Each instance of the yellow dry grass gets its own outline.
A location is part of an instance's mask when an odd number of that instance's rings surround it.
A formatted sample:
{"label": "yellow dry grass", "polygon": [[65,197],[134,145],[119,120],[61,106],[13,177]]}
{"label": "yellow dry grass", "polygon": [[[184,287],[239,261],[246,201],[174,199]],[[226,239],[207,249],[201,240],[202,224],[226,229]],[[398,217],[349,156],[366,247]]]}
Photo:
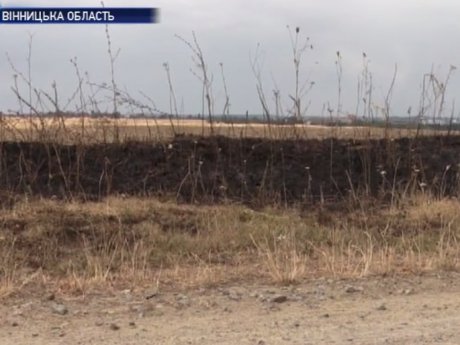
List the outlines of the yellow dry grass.
{"label": "yellow dry grass", "polygon": [[415,273],[442,269],[453,270],[460,268],[459,236],[460,232],[459,201],[451,199],[435,200],[415,197],[402,202],[397,211],[386,208],[373,209],[364,214],[358,210],[329,211],[328,221],[324,222],[324,210],[309,210],[268,208],[257,211],[238,205],[201,206],[183,205],[151,199],[110,197],[103,202],[61,202],[49,200],[22,200],[11,209],[0,210],[1,229],[0,246],[0,295],[7,295],[31,286],[55,284],[61,289],[78,293],[105,286],[131,286],[156,285],[160,288],[187,288],[206,285],[214,285],[242,279],[269,281],[282,284],[294,283],[309,277],[327,276],[338,277],[358,277],[376,274],[394,274]]}

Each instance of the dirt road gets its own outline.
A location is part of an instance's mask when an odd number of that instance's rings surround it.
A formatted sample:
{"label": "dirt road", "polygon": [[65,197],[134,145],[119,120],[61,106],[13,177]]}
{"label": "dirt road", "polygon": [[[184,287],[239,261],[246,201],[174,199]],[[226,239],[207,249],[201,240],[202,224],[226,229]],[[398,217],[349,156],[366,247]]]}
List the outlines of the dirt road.
{"label": "dirt road", "polygon": [[406,278],[369,278],[361,280],[335,280],[319,279],[291,287],[280,287],[253,285],[230,286],[181,292],[120,291],[107,296],[101,293],[77,298],[58,296],[43,293],[33,297],[7,299],[0,308],[0,343],[4,345],[37,344],[213,344],[263,345],[276,344],[460,344],[460,274],[445,273],[433,275]]}

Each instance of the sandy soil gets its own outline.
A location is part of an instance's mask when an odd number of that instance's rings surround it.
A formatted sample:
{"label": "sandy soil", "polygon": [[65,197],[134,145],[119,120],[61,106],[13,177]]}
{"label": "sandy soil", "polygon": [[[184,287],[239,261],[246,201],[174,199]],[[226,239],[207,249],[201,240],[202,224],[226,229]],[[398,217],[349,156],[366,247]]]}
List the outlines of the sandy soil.
{"label": "sandy soil", "polygon": [[240,285],[180,292],[123,291],[107,294],[100,293],[82,297],[55,296],[49,293],[37,294],[33,297],[11,298],[3,302],[0,308],[0,343],[5,345],[16,344],[240,344],[427,344],[460,344],[460,274],[443,274],[406,278],[371,278],[363,280],[335,280],[319,279],[291,287],[279,287],[255,285]]}

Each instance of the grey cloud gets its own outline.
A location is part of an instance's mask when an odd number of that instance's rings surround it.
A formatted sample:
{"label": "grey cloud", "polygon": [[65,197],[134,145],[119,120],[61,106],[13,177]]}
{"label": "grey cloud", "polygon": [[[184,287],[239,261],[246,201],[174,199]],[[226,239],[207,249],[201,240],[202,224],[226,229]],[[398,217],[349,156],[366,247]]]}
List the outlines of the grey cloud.
{"label": "grey cloud", "polygon": [[[217,111],[222,108],[223,91],[218,64],[223,61],[234,113],[261,112],[249,59],[259,41],[265,54],[264,75],[265,90],[270,94],[275,80],[283,96],[286,109],[290,105],[287,95],[293,91],[293,77],[292,54],[286,25],[301,27],[301,33],[310,37],[315,49],[306,53],[302,66],[302,78],[314,80],[316,84],[309,96],[312,103],[310,114],[321,112],[322,105],[329,101],[335,107],[337,95],[335,52],[340,49],[343,59],[344,111],[354,111],[356,103],[356,83],[362,68],[362,51],[366,52],[370,61],[370,69],[374,76],[375,102],[381,103],[391,80],[394,64],[398,63],[398,74],[393,99],[394,113],[404,113],[409,104],[416,108],[423,74],[429,72],[432,66],[441,77],[445,77],[450,65],[458,64],[460,48],[456,43],[456,36],[460,29],[458,18],[460,7],[455,1],[383,1],[345,0],[301,1],[294,0],[280,1],[232,1],[199,0],[129,2],[130,6],[153,6],[161,8],[161,23],[153,25],[112,25],[110,31],[114,47],[122,49],[116,64],[117,83],[137,96],[140,89],[153,98],[161,109],[169,110],[169,95],[162,63],[169,62],[178,99],[183,101],[187,114],[201,111],[201,90],[199,82],[190,71],[193,66],[190,49],[174,36],[179,34],[190,41],[192,29],[196,33],[214,79],[213,85]],[[28,32],[34,33],[33,60],[33,79],[36,87],[48,90],[55,79],[63,99],[70,96],[76,86],[76,78],[69,60],[77,55],[81,70],[88,71],[95,82],[109,81],[110,77],[104,26],[42,26],[31,26],[1,26],[0,31],[1,46],[0,51],[0,109],[17,108],[17,103],[10,90],[12,72],[6,61],[5,52],[9,53],[17,67],[25,72],[26,64]],[[454,74],[448,94],[450,99],[460,90],[458,78]],[[73,1],[72,6],[94,6],[94,1]],[[105,1],[106,6],[128,5],[126,1]],[[39,1],[46,6],[60,6],[62,1]]]}

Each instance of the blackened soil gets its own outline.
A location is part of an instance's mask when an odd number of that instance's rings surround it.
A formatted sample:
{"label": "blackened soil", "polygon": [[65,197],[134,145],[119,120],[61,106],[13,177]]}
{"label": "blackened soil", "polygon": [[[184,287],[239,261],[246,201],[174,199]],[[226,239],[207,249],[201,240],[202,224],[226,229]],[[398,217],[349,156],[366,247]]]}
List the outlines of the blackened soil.
{"label": "blackened soil", "polygon": [[392,192],[405,193],[425,190],[441,195],[457,195],[460,189],[460,137],[439,136],[388,140],[298,140],[236,139],[225,137],[207,137],[179,136],[168,143],[129,142],[120,144],[88,145],[62,145],[34,142],[0,142],[0,196],[30,195],[47,197],[99,199],[109,195],[172,196],[183,202],[204,202],[237,201],[256,205],[278,203],[312,203],[334,201],[365,195],[373,198],[388,199]]}

